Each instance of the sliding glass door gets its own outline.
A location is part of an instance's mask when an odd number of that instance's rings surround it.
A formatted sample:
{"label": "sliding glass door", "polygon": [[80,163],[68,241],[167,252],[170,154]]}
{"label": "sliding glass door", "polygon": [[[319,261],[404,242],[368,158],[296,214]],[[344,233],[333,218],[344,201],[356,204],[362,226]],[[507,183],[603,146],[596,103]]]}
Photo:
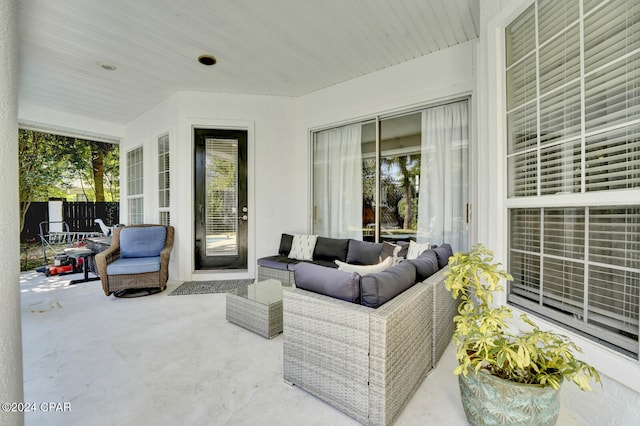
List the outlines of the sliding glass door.
{"label": "sliding glass door", "polygon": [[468,100],[417,110],[402,115],[375,117],[370,120],[314,132],[313,137],[313,182],[314,234],[338,238],[354,238],[372,241],[415,241],[435,244],[450,243],[456,251],[468,248],[468,223],[467,219],[468,197],[468,151],[469,145]]}

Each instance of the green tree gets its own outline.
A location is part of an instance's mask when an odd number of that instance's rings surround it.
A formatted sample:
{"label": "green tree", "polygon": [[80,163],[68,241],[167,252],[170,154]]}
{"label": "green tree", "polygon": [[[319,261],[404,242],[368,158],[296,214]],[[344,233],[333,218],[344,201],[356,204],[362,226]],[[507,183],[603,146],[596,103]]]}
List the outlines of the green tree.
{"label": "green tree", "polygon": [[[33,201],[46,201],[52,197],[65,197],[69,188],[80,184],[87,198],[97,201],[119,201],[119,146],[112,144],[85,140],[21,129],[19,133],[19,169],[20,179],[19,183],[20,199],[20,229],[23,229],[26,212]],[[108,190],[105,194],[105,184]],[[84,187],[89,187],[90,193]]]}
{"label": "green tree", "polygon": [[119,146],[115,145],[111,145],[111,149],[104,155],[103,182],[105,190],[104,194],[105,196],[105,201],[111,202],[115,201],[119,201],[120,188],[119,183]]}
{"label": "green tree", "polygon": [[20,130],[19,135],[19,185],[20,207],[20,231],[24,226],[24,219],[30,204],[34,201],[46,201],[51,196],[53,189],[61,183],[61,179],[69,171],[66,146],[69,142],[69,138],[28,130]]}
{"label": "green tree", "polygon": [[[76,155],[70,155],[71,165],[83,182],[88,184],[93,193],[93,197],[87,196],[88,200],[94,198],[96,202],[113,201],[119,198],[115,191],[119,191],[118,179],[119,169],[119,150],[117,145],[103,142],[75,139],[73,143],[73,148],[76,152]],[[105,192],[106,185],[108,192]]]}

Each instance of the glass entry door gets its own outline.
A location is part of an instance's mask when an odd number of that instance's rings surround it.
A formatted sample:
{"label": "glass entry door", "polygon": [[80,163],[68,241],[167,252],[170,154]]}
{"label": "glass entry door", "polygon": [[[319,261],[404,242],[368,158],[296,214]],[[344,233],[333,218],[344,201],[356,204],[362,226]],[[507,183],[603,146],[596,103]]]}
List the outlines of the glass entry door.
{"label": "glass entry door", "polygon": [[196,269],[247,269],[247,244],[249,212],[247,202],[247,130],[237,130],[195,129],[194,137],[195,141],[195,257]]}

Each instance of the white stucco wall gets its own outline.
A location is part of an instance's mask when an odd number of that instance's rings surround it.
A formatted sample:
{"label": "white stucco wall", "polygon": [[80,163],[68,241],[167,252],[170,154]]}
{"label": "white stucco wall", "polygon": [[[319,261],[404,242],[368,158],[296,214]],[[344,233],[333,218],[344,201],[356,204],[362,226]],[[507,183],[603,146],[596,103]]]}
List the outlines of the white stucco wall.
{"label": "white stucco wall", "polygon": [[[481,0],[480,7],[481,15],[480,40],[477,57],[478,89],[478,150],[475,158],[478,196],[475,218],[478,228],[478,239],[496,251],[496,259],[506,265],[508,246],[507,242],[506,177],[506,140],[504,116],[504,88],[503,41],[504,27],[533,1],[531,0]],[[637,424],[637,415],[640,404],[640,362],[546,321],[535,319],[539,326],[568,336],[585,351],[579,357],[595,367],[603,376],[603,387],[596,385],[593,393],[580,392],[572,383],[564,384],[562,391],[562,404],[582,419],[585,424],[620,425]],[[515,311],[516,317],[521,312]]]}
{"label": "white stucco wall", "polygon": [[[122,165],[127,151],[140,145],[144,146],[145,201],[145,221],[152,223],[158,222],[157,177],[157,138],[168,131],[170,135],[171,183],[171,221],[176,229],[176,240],[172,257],[171,279],[196,280],[255,277],[255,258],[272,254],[277,249],[281,232],[305,232],[304,213],[306,205],[296,188],[303,185],[294,178],[300,174],[299,169],[306,169],[302,151],[292,138],[294,100],[286,97],[260,96],[188,92],[180,92],[126,125],[121,145]],[[192,131],[193,127],[212,128],[242,128],[248,130],[249,204],[249,268],[245,271],[194,271],[193,246],[194,242],[193,177],[193,148]],[[122,199],[126,200],[126,169],[121,175]],[[126,222],[127,212],[125,200],[120,218]]]}
{"label": "white stucco wall", "polygon": [[[179,92],[126,125],[121,143],[122,165],[126,164],[126,152],[138,146],[144,146],[145,222],[157,222],[157,137],[169,131],[171,148],[171,220],[176,229],[176,242],[172,256],[171,278],[179,280],[254,277],[255,259],[274,254],[278,246],[281,233],[305,233],[310,231],[310,199],[309,128],[435,103],[444,100],[472,94],[474,89],[473,58],[475,42],[470,42],[298,98],[190,92]],[[250,268],[246,271],[194,271],[193,248],[193,150],[192,131],[193,127],[244,128],[249,129]],[[121,220],[126,223],[127,216],[126,195],[126,167],[121,167],[122,199]]]}

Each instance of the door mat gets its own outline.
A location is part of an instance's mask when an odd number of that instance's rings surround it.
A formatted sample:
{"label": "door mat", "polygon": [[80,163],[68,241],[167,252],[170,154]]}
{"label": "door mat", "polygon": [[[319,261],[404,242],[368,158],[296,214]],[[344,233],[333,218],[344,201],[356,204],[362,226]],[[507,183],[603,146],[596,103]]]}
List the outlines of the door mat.
{"label": "door mat", "polygon": [[244,279],[240,280],[225,280],[203,281],[188,281],[182,284],[170,293],[169,296],[176,295],[210,294],[211,293],[223,293],[229,290],[254,283],[254,279]]}

